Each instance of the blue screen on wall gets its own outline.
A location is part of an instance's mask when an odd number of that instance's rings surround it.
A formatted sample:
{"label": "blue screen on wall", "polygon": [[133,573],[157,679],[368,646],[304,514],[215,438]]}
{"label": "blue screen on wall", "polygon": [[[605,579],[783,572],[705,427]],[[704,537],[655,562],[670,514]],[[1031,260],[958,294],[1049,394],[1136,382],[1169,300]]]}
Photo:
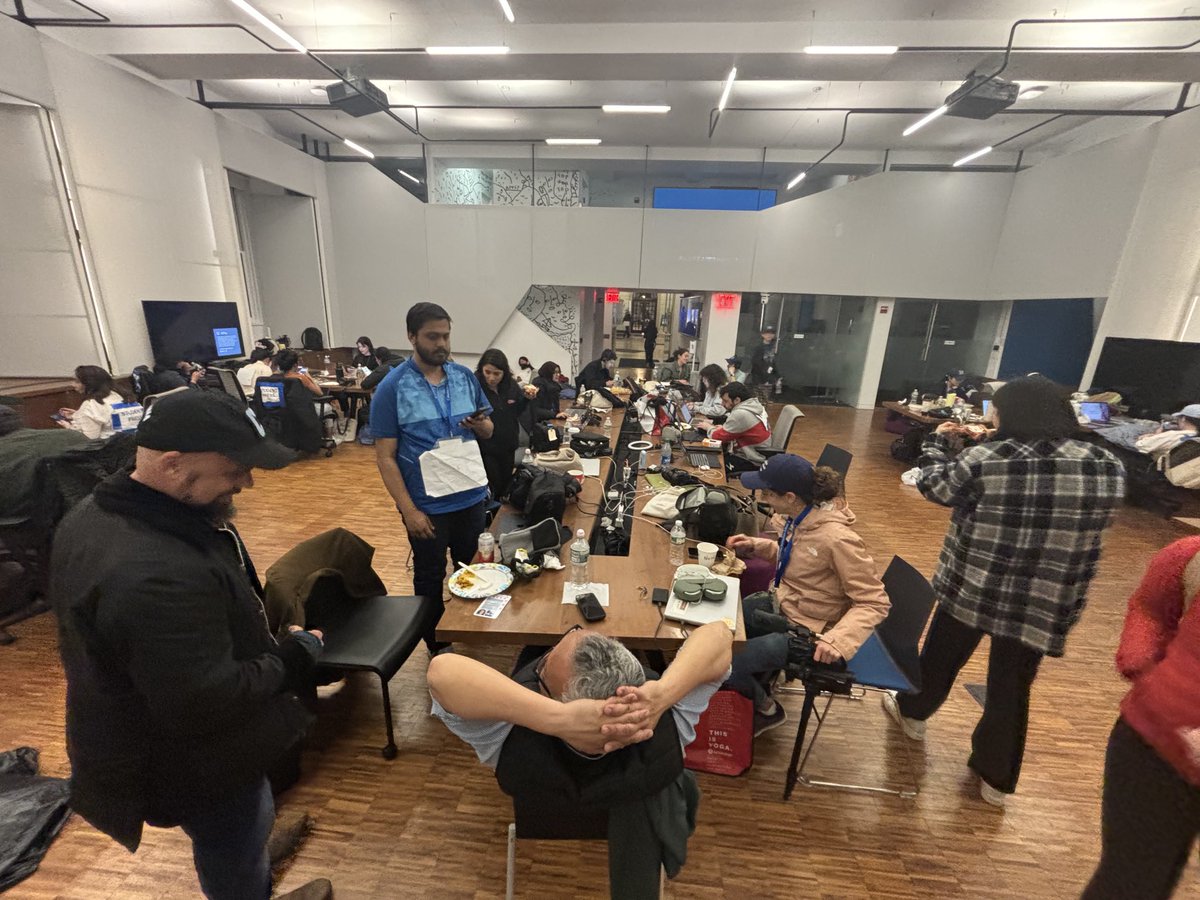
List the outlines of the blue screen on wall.
{"label": "blue screen on wall", "polygon": [[653,194],[653,208],[674,209],[722,210],[738,210],[751,211],[767,209],[775,205],[776,191],[770,190],[723,188],[655,188]]}

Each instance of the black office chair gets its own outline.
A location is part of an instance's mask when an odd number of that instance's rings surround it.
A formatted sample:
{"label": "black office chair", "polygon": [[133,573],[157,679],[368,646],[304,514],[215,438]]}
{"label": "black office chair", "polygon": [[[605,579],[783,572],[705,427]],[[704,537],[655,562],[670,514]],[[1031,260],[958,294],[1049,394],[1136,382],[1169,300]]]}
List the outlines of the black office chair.
{"label": "black office chair", "polygon": [[[926,578],[902,558],[895,556],[881,579],[892,605],[888,615],[847,664],[856,685],[867,691],[908,693],[919,692],[921,684],[918,644],[935,602],[933,590]],[[906,799],[915,799],[919,789],[914,776],[911,787],[893,788],[813,779],[803,773],[827,717],[834,695],[828,695],[823,711],[816,713],[818,723],[807,749],[800,758],[810,717],[820,692],[806,692],[784,793],[784,800],[789,798],[797,782],[809,787],[823,787],[893,795]],[[902,741],[905,754],[909,756],[908,741]],[[909,755],[910,774],[912,767]]]}
{"label": "black office chair", "polygon": [[[327,395],[315,396],[299,381],[278,375],[257,379],[251,406],[257,418],[276,440],[290,448],[304,453],[315,453],[324,448],[326,458],[332,456],[336,443],[326,432],[326,422],[337,419],[330,406],[333,398]],[[322,413],[318,415],[314,403],[321,403]]]}
{"label": "black office chair", "polygon": [[818,467],[825,466],[833,469],[841,475],[844,483],[853,457],[852,453],[834,445],[827,443],[815,464]]}
{"label": "black office chair", "polygon": [[305,605],[305,627],[320,629],[324,634],[324,644],[317,665],[318,676],[324,680],[335,679],[346,671],[370,671],[380,679],[387,742],[380,752],[385,759],[394,759],[397,754],[389,689],[389,682],[411,655],[425,634],[442,614],[441,598],[381,596],[356,599],[346,594],[339,576],[329,575],[317,580]]}

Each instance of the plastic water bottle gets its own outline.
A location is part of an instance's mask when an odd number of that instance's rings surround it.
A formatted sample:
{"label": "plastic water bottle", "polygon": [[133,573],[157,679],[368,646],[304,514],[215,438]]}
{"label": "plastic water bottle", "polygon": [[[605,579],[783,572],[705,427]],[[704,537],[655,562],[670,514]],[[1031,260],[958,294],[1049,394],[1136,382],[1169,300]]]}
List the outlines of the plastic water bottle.
{"label": "plastic water bottle", "polygon": [[909,398],[909,405],[917,405],[920,400],[919,391],[915,388],[914,388]]}
{"label": "plastic water bottle", "polygon": [[585,536],[584,530],[581,528],[576,531],[576,539],[570,546],[570,559],[571,567],[570,576],[572,589],[585,590],[590,581],[589,568],[589,546]]}
{"label": "plastic water bottle", "polygon": [[670,465],[672,460],[672,446],[670,441],[663,441],[661,446],[660,461],[661,466],[665,467]]}
{"label": "plastic water bottle", "polygon": [[324,357],[323,365],[324,367],[324,374],[328,375],[333,372],[333,366],[330,355],[326,354]]}
{"label": "plastic water bottle", "polygon": [[531,449],[528,447],[526,447],[524,453],[522,464],[529,465],[533,464],[533,457]]}
{"label": "plastic water bottle", "polygon": [[677,567],[683,565],[685,556],[686,533],[682,521],[677,519],[670,533],[670,542],[669,561],[671,565]]}
{"label": "plastic water bottle", "polygon": [[606,414],[603,425],[604,432],[607,434],[611,433],[612,427],[612,419],[611,414]]}

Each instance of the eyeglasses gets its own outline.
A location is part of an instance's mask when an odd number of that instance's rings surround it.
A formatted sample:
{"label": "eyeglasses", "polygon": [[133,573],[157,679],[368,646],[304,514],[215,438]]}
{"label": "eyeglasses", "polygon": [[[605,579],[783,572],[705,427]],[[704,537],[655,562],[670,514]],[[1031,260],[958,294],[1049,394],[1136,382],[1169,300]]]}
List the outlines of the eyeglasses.
{"label": "eyeglasses", "polygon": [[[543,678],[543,673],[547,658],[554,649],[553,647],[544,653],[536,662],[534,668],[534,674],[540,689],[547,696],[553,698],[555,696],[548,687]],[[570,628],[565,632],[560,640],[575,631],[583,630],[584,626],[577,624]]]}

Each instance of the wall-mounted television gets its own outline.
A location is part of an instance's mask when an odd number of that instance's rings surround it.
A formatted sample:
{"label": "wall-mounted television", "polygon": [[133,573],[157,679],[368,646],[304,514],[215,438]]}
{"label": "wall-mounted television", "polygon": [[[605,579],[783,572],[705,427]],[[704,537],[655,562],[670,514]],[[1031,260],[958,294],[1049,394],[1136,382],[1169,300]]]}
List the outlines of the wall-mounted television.
{"label": "wall-mounted television", "polygon": [[241,357],[245,352],[237,304],[230,302],[143,300],[142,305],[155,361],[167,363],[184,360],[206,364],[214,360]]}
{"label": "wall-mounted television", "polygon": [[1105,340],[1091,383],[1091,391],[1113,390],[1120,393],[1135,417],[1156,418],[1178,411],[1187,404],[1200,402],[1200,343],[1110,337]]}

